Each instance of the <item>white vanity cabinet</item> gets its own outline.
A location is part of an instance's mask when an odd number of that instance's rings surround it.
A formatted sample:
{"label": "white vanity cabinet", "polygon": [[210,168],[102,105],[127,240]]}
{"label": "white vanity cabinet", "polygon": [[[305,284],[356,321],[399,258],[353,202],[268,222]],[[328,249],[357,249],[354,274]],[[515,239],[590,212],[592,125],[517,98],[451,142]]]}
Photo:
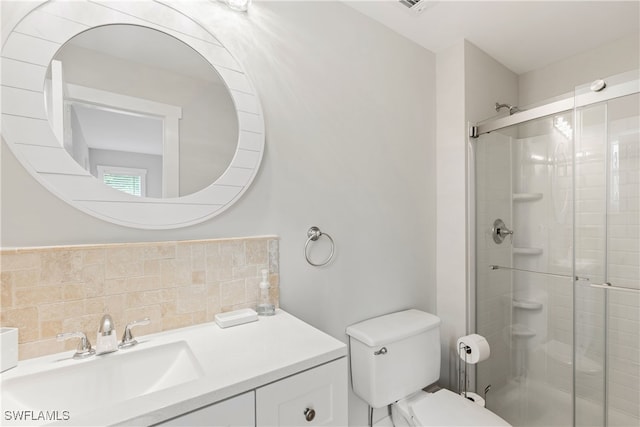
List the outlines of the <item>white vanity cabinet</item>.
{"label": "white vanity cabinet", "polygon": [[251,391],[199,409],[177,417],[157,425],[161,426],[214,426],[237,427],[251,427],[255,426],[255,392]]}
{"label": "white vanity cabinet", "polygon": [[247,427],[254,426],[261,427],[284,426],[298,427],[305,426],[346,426],[348,421],[347,404],[347,357],[339,359],[296,374],[220,402],[215,403],[158,424],[158,426],[204,426]]}
{"label": "white vanity cabinet", "polygon": [[256,423],[258,427],[265,426],[344,426],[348,425],[347,402],[347,359],[343,358],[303,372],[262,387],[256,390]]}

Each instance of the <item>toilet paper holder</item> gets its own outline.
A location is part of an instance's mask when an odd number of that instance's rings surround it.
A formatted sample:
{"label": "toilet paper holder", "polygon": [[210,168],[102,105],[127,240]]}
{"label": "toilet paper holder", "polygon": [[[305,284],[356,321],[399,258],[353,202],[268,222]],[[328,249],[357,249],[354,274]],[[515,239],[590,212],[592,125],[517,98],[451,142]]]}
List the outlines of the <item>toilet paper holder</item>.
{"label": "toilet paper holder", "polygon": [[[471,347],[467,345],[463,342],[459,342],[457,351],[458,355],[458,388],[462,395],[467,399],[467,382],[468,384],[467,378],[468,362],[467,358],[471,353]],[[460,356],[464,353],[464,359]],[[461,364],[464,360],[464,366]],[[464,375],[462,370],[464,367]]]}
{"label": "toilet paper holder", "polygon": [[[468,383],[468,365],[470,364],[468,358],[472,352],[472,348],[463,342],[458,342],[458,390],[463,397],[470,400],[475,403],[485,407],[486,403],[486,396],[491,387],[491,385],[486,386],[484,390],[484,398],[475,393],[467,391]],[[464,353],[464,359],[462,356]]]}

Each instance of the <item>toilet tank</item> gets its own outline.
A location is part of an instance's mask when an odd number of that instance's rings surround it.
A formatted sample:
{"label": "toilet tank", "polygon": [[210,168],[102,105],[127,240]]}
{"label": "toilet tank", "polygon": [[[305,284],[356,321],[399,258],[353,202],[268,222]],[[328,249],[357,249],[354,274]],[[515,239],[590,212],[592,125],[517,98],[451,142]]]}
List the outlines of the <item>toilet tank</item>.
{"label": "toilet tank", "polygon": [[371,406],[375,408],[383,407],[407,396],[437,381],[440,373],[440,320],[437,316],[417,310],[411,309],[374,318],[349,326],[345,332],[349,335],[351,376],[354,392]]}

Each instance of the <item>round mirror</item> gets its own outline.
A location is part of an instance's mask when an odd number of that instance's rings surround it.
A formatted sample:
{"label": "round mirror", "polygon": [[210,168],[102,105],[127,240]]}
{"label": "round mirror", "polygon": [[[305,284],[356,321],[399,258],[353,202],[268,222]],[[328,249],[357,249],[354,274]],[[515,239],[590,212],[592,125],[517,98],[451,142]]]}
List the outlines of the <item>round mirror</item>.
{"label": "round mirror", "polygon": [[[264,149],[264,123],[261,107],[254,88],[241,66],[216,38],[188,16],[192,2],[177,2],[169,6],[151,0],[107,2],[78,0],[71,2],[45,2],[26,14],[9,34],[2,50],[2,82],[3,88],[2,133],[7,145],[33,177],[54,194],[83,212],[116,224],[143,229],[164,229],[188,226],[207,220],[229,208],[242,196],[256,176]],[[210,13],[225,13],[212,4],[203,3],[198,9],[210,7]]]}
{"label": "round mirror", "polygon": [[77,163],[106,185],[137,196],[157,198],[185,196],[201,190],[216,181],[228,167],[235,153],[238,137],[238,122],[232,98],[222,79],[210,63],[185,43],[163,32],[143,26],[114,24],[92,28],[73,37],[58,50],[49,66],[45,83],[45,95],[49,121],[60,142]]}

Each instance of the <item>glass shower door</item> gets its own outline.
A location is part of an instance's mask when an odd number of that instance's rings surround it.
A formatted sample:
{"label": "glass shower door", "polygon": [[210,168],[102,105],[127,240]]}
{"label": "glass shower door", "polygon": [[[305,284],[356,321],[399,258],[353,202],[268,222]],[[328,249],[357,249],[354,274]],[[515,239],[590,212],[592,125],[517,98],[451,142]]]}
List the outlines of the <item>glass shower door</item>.
{"label": "glass shower door", "polygon": [[[573,137],[570,127],[573,122],[572,111],[542,118],[481,135],[475,142],[476,172],[476,331],[488,339],[491,349],[491,358],[477,365],[476,391],[492,386],[486,396],[488,407],[514,425],[533,426],[571,425],[573,420],[572,406],[573,378],[572,370],[573,326],[572,272],[573,266],[573,171],[572,167]],[[496,219],[502,219],[508,231],[502,239],[494,239]]]}
{"label": "glass shower door", "polygon": [[[638,93],[592,105],[576,108],[577,137],[575,159],[576,168],[575,261],[577,279],[575,286],[575,354],[576,426],[602,425],[618,427],[640,425],[640,292],[625,290],[640,288],[640,101]],[[591,286],[610,282],[615,288],[605,289]],[[589,92],[587,87],[576,89],[576,97]]]}

